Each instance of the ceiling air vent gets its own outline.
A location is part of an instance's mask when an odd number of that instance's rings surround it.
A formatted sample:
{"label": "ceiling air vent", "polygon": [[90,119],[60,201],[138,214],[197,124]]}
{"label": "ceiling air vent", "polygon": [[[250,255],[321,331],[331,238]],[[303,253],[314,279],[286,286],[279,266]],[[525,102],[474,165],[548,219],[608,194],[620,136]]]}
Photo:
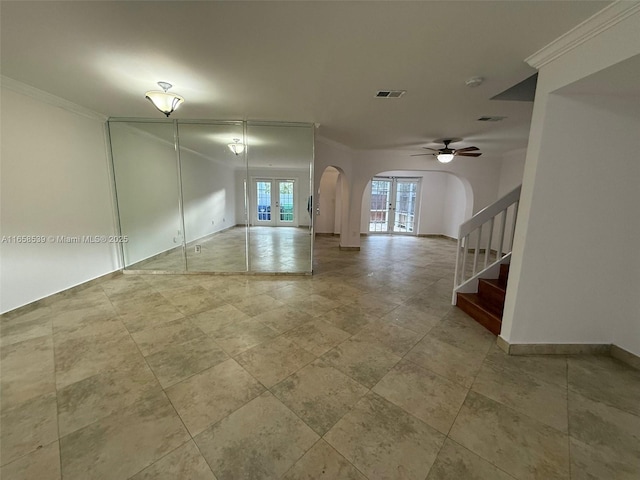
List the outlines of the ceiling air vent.
{"label": "ceiling air vent", "polygon": [[496,122],[504,120],[504,119],[508,117],[502,116],[483,116],[479,118],[478,117],[477,121],[488,122]]}
{"label": "ceiling air vent", "polygon": [[404,90],[382,90],[377,92],[375,96],[378,98],[398,98],[404,95],[407,92]]}

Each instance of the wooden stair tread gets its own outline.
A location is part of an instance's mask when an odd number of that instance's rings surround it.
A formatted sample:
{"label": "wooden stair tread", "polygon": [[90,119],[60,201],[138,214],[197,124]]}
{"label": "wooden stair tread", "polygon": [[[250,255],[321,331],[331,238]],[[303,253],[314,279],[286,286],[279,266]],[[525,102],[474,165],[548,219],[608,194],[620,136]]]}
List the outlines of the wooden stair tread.
{"label": "wooden stair tread", "polygon": [[483,326],[496,335],[500,334],[501,326],[501,320],[502,312],[496,311],[495,307],[484,300],[482,296],[474,293],[457,293],[457,306]]}

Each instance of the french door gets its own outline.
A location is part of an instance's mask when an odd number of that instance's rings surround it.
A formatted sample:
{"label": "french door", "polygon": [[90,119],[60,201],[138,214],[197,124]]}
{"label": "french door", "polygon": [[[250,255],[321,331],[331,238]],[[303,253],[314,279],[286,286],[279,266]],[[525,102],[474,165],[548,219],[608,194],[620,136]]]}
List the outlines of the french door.
{"label": "french door", "polygon": [[259,178],[254,180],[254,207],[253,220],[252,224],[266,226],[297,226],[296,209],[296,183],[294,179],[275,179]]}
{"label": "french door", "polygon": [[416,234],[416,214],[420,179],[416,178],[380,177],[374,177],[371,182],[371,195],[370,210],[369,233],[401,233]]}

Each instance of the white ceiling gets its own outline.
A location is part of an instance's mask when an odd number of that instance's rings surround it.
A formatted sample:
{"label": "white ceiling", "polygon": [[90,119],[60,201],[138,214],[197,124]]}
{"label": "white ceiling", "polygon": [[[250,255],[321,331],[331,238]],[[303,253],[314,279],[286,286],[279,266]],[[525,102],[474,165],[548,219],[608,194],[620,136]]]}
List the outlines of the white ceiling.
{"label": "white ceiling", "polygon": [[[144,96],[159,81],[168,81],[187,101],[174,115],[178,118],[277,120],[321,124],[319,134],[357,149],[402,148],[409,154],[439,138],[458,137],[465,139],[460,145],[476,145],[486,154],[495,155],[526,146],[532,103],[488,100],[534,73],[522,60],[610,3],[597,1],[399,1],[185,2],[83,1],[53,2],[1,2],[1,74],[109,116],[161,118]],[[403,89],[408,91],[401,99],[375,99],[376,90]],[[486,77],[484,85],[471,89],[463,83],[471,76]],[[477,122],[478,116],[497,115],[509,117],[501,122]]]}

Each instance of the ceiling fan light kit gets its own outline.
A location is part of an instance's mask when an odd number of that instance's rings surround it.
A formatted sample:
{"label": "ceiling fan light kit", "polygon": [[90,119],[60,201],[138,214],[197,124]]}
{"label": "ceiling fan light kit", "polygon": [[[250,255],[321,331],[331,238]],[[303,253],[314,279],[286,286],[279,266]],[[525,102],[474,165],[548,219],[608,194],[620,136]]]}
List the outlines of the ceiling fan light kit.
{"label": "ceiling fan light kit", "polygon": [[163,89],[162,91],[154,90],[146,92],[145,97],[160,111],[168,117],[174,111],[184,102],[184,98],[179,95],[167,91],[173,86],[169,83],[165,82],[158,82],[158,85]]}
{"label": "ceiling fan light kit", "polygon": [[435,153],[414,154],[410,156],[422,156],[431,155],[436,157],[439,162],[445,164],[451,162],[456,156],[479,157],[483,153],[477,152],[479,148],[473,146],[456,149],[449,148],[449,144],[454,140],[449,139],[443,140],[444,148],[439,149],[435,149],[427,147],[422,147],[423,149],[430,150]]}

